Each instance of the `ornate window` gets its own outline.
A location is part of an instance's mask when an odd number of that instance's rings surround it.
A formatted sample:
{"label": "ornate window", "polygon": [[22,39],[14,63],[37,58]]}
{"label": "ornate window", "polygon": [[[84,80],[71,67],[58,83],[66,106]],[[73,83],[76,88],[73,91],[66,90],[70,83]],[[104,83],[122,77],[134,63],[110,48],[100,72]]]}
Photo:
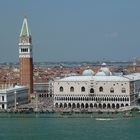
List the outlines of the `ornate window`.
{"label": "ornate window", "polygon": [[94,89],[92,87],[90,90],[90,93],[94,93]]}
{"label": "ornate window", "polygon": [[85,92],[85,87],[81,87],[81,92]]}
{"label": "ornate window", "polygon": [[70,92],[74,92],[74,87],[70,87]]}
{"label": "ornate window", "polygon": [[103,87],[99,87],[99,92],[103,92]]}
{"label": "ornate window", "polygon": [[122,88],[122,93],[126,93],[126,89],[124,88]]}
{"label": "ornate window", "polygon": [[110,93],[114,93],[114,88],[111,88],[110,91]]}
{"label": "ornate window", "polygon": [[63,92],[63,90],[64,90],[62,86],[59,88],[60,93],[61,92]]}

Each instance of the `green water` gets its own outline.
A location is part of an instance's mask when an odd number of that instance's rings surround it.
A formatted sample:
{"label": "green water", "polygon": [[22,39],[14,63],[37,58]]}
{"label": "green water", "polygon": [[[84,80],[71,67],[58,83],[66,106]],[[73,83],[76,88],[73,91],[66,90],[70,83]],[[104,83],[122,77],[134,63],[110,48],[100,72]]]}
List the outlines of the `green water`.
{"label": "green water", "polygon": [[121,118],[117,117],[110,120],[99,119],[87,117],[88,118],[68,118],[66,117],[62,118],[58,118],[38,117],[40,116],[34,117],[29,117],[25,115],[21,115],[20,117],[6,117],[0,118],[0,140],[136,140],[140,139],[140,116],[129,118]]}

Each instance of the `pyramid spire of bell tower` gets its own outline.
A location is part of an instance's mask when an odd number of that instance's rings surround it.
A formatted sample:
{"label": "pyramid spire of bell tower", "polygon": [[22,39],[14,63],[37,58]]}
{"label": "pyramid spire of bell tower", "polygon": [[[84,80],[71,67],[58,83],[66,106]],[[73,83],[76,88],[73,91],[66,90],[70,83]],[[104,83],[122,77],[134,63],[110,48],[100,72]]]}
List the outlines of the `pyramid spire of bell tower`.
{"label": "pyramid spire of bell tower", "polygon": [[27,17],[24,17],[24,18],[21,30],[20,35],[20,37],[27,36],[25,37],[29,37],[31,35],[29,29],[27,19]]}

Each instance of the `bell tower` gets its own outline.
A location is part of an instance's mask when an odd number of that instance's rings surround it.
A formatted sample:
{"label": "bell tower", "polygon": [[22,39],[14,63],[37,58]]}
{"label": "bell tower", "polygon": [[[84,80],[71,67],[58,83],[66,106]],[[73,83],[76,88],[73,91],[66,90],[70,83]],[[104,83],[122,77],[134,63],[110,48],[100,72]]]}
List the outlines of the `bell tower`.
{"label": "bell tower", "polygon": [[32,43],[32,39],[29,29],[28,25],[27,18],[24,18],[20,34],[19,39],[19,53],[20,69],[20,85],[28,86],[29,88],[29,96],[30,98],[30,94],[34,93],[33,92],[33,60]]}

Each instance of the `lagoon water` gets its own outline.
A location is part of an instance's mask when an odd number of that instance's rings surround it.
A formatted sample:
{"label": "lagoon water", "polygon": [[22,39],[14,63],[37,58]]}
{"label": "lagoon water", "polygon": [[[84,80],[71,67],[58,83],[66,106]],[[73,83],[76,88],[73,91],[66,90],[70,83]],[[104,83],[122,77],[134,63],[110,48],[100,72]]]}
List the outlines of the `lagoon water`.
{"label": "lagoon water", "polygon": [[0,140],[136,140],[140,139],[140,116],[129,118],[120,118],[118,117],[110,119],[94,118],[87,117],[81,118],[70,118],[64,117],[60,118],[54,117],[53,118],[49,117],[29,117],[25,115],[23,116],[18,117],[1,117],[0,120]]}

